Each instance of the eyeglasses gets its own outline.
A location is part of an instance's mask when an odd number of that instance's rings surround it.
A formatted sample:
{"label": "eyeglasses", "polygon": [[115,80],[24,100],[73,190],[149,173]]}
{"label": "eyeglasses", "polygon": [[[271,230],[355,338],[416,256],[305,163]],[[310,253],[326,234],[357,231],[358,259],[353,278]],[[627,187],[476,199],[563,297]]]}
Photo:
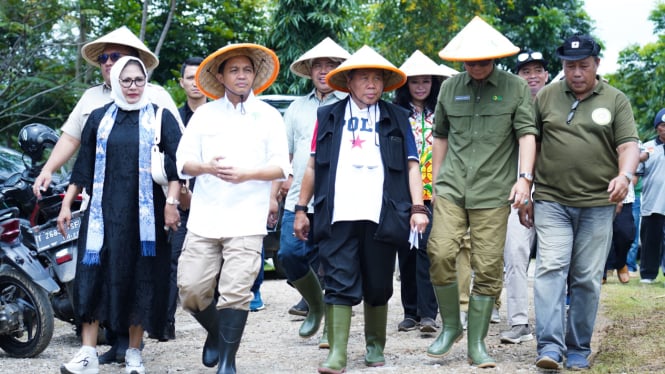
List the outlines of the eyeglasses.
{"label": "eyeglasses", "polygon": [[97,62],[101,64],[103,64],[107,62],[109,58],[110,58],[112,62],[116,62],[119,59],[124,56],[122,53],[117,52],[113,52],[109,54],[104,53],[99,55],[97,58]]}
{"label": "eyeglasses", "polygon": [[567,118],[566,122],[569,126],[572,121],[574,117],[576,110],[577,109],[580,102],[580,100],[576,100],[572,105],[569,113],[567,117]]}
{"label": "eyeglasses", "polygon": [[130,88],[133,83],[137,86],[135,87],[141,87],[145,86],[146,82],[146,79],[142,77],[138,77],[140,78],[130,79],[132,78],[119,79],[120,85],[125,88]]}
{"label": "eyeglasses", "polygon": [[480,61],[476,61],[464,62],[464,64],[470,67],[480,66],[481,67],[485,67],[489,65],[493,61],[489,60],[482,60]]}
{"label": "eyeglasses", "polygon": [[525,52],[523,53],[522,53],[517,56],[518,62],[522,62],[526,61],[530,58],[533,60],[542,60],[544,55],[540,52]]}

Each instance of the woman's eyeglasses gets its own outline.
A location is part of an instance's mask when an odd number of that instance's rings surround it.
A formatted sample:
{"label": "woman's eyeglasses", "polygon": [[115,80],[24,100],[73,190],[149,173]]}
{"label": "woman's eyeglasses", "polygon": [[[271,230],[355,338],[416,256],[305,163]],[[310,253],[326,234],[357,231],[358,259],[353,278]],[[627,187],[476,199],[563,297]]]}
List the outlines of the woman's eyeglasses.
{"label": "woman's eyeglasses", "polygon": [[519,62],[523,62],[529,60],[530,57],[533,60],[542,60],[543,56],[541,52],[525,52],[518,55],[517,58]]}
{"label": "woman's eyeglasses", "polygon": [[110,58],[112,62],[118,62],[116,61],[125,55],[122,54],[117,52],[113,52],[109,54],[104,53],[99,55],[97,58],[97,62],[101,64],[103,64],[107,62],[109,58]]}
{"label": "woman's eyeglasses", "polygon": [[566,124],[570,125],[574,117],[576,110],[577,109],[580,102],[579,100],[576,100],[572,105],[569,113],[567,117]]}
{"label": "woman's eyeglasses", "polygon": [[120,85],[125,88],[130,88],[133,83],[137,86],[135,87],[141,87],[145,86],[146,82],[146,79],[142,77],[138,77],[140,78],[130,79],[132,78],[119,79]]}

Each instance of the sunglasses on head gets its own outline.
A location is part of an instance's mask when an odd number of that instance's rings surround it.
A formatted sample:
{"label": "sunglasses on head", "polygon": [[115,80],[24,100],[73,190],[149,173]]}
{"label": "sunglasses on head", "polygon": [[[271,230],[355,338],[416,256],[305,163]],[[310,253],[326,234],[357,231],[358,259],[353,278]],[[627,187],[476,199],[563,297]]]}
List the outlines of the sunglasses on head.
{"label": "sunglasses on head", "polygon": [[464,62],[464,64],[470,67],[480,66],[481,67],[485,67],[489,65],[493,61],[489,60],[482,60],[480,61],[476,61]]}
{"label": "sunglasses on head", "polygon": [[113,52],[109,54],[104,53],[99,55],[97,58],[97,62],[101,64],[103,64],[107,62],[109,58],[110,58],[112,62],[117,62],[117,60],[124,56],[124,55],[118,52]]}
{"label": "sunglasses on head", "polygon": [[518,55],[517,58],[519,62],[523,62],[529,60],[530,57],[533,60],[542,60],[543,56],[541,52],[525,52]]}

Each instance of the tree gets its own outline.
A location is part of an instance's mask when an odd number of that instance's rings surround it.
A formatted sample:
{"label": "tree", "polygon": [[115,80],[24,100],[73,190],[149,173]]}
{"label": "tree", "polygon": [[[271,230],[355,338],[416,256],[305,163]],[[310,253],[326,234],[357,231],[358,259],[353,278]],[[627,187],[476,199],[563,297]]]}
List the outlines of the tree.
{"label": "tree", "polygon": [[[279,57],[281,67],[277,82],[269,88],[268,93],[284,93],[300,95],[311,89],[308,82],[294,75],[289,69],[290,64],[306,51],[327,37],[332,37],[337,43],[346,36],[346,30],[349,12],[355,5],[354,0],[329,0],[325,1],[309,0],[277,0],[272,19],[272,27],[266,42],[268,47],[274,50]],[[343,47],[345,43],[340,43]]]}
{"label": "tree", "polygon": [[56,25],[65,15],[66,9],[62,9],[58,1],[54,0],[42,1],[26,1],[8,0],[0,4],[0,48],[3,52],[0,58],[0,129],[3,141],[6,145],[15,146],[14,136],[23,125],[34,122],[50,124],[63,118],[57,109],[61,102],[69,103],[75,99],[65,87],[77,86],[71,66],[72,58],[65,52],[67,43],[65,38],[66,34],[58,31]]}
{"label": "tree", "polygon": [[655,24],[654,33],[659,36],[656,42],[648,43],[643,46],[632,45],[620,52],[618,62],[619,67],[615,73],[607,76],[610,83],[627,95],[630,100],[640,136],[642,140],[650,139],[655,133],[653,125],[653,120],[657,112],[665,106],[664,94],[665,88],[665,41],[665,4],[659,3],[648,18]]}

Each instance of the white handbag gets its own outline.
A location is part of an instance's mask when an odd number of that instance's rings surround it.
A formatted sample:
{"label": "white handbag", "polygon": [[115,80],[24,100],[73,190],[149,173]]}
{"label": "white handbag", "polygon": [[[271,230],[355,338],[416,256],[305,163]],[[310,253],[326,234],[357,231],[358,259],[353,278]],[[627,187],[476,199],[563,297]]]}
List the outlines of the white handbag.
{"label": "white handbag", "polygon": [[169,182],[165,170],[164,153],[160,151],[159,146],[161,139],[162,116],[163,108],[159,107],[157,110],[155,117],[155,123],[154,140],[151,152],[151,172],[154,182],[162,186],[167,186]]}

